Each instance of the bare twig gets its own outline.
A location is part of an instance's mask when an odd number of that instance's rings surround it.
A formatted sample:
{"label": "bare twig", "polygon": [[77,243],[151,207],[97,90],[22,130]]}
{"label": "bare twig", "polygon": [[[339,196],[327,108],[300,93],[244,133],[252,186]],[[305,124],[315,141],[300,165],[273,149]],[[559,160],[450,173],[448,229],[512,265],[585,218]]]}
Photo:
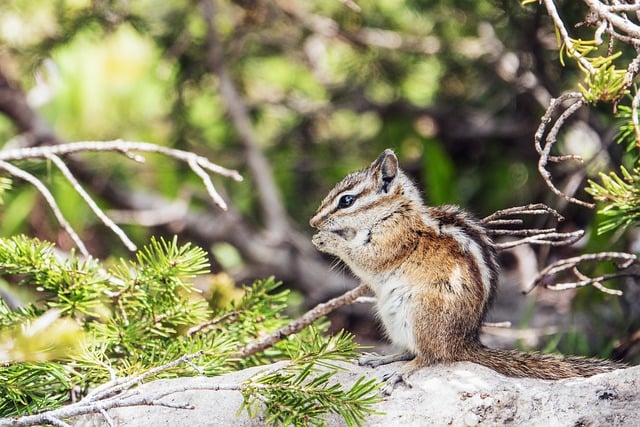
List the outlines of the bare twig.
{"label": "bare twig", "polygon": [[[63,155],[81,152],[102,152],[107,151],[120,152],[128,156],[134,152],[143,152],[156,153],[167,156],[186,163],[193,162],[202,168],[216,174],[230,178],[236,181],[243,181],[242,177],[237,171],[228,169],[213,163],[206,158],[195,153],[162,146],[146,142],[124,141],[119,139],[110,141],[90,141],[74,142],[50,146],[44,146],[24,148],[0,150],[0,160],[8,161],[41,158],[45,158],[49,155]],[[134,160],[139,161],[143,161],[142,157],[135,157]]]}
{"label": "bare twig", "polygon": [[[616,12],[620,12],[620,11],[607,4],[605,4],[598,0],[583,0],[595,14],[602,19],[608,22],[613,26],[636,41],[636,44],[640,39],[640,26]],[[546,4],[549,1],[545,1]]]}
{"label": "bare twig", "polygon": [[223,209],[227,209],[226,203],[217,192],[207,171],[231,178],[237,181],[243,180],[241,176],[237,171],[224,168],[211,162],[207,159],[194,153],[161,146],[145,142],[134,142],[118,140],[112,141],[92,141],[78,142],[47,146],[19,148],[0,150],[0,167],[9,173],[34,185],[46,200],[62,227],[70,236],[83,255],[88,257],[89,253],[81,239],[66,220],[60,210],[55,199],[47,188],[39,179],[9,162],[19,160],[43,158],[52,161],[74,189],[102,222],[118,236],[128,249],[132,251],[136,250],[136,246],[113,220],[101,210],[92,198],[84,189],[70,170],[59,156],[82,152],[99,152],[110,151],[122,153],[137,161],[142,161],[142,157],[132,152],[147,152],[161,154],[187,163],[195,174],[199,176],[213,202]]}
{"label": "bare twig", "polygon": [[18,417],[4,418],[0,419],[0,427],[22,427],[44,425],[70,426],[61,420],[84,415],[100,413],[104,415],[107,410],[118,408],[141,406],[160,406],[168,408],[190,410],[195,408],[187,402],[179,403],[161,400],[173,394],[189,391],[205,390],[210,391],[242,391],[243,383],[222,383],[216,378],[199,377],[196,381],[192,381],[187,385],[176,383],[169,384],[160,391],[153,393],[140,393],[136,389],[115,397],[97,401],[89,401],[83,400],[52,410],[38,414]]}
{"label": "bare twig", "polygon": [[[591,281],[591,285],[602,292],[612,295],[620,296],[624,293],[619,290],[615,290],[607,288],[600,282],[603,280],[607,280],[607,276],[601,276],[597,278],[592,279],[585,275],[580,272],[577,267],[573,267],[572,271],[579,280],[583,282]],[[618,275],[609,275],[608,279],[609,278],[621,277]],[[552,289],[557,285],[551,285]]]}
{"label": "bare twig", "polygon": [[344,305],[351,304],[359,298],[367,293],[369,289],[366,284],[360,284],[359,286],[347,292],[324,303],[319,304],[294,321],[263,338],[240,349],[235,357],[244,358],[263,350],[273,345],[279,341],[287,337],[300,331],[314,322],[321,317]]}
{"label": "bare twig", "polygon": [[519,239],[495,243],[494,246],[498,249],[502,250],[525,244],[532,244],[552,246],[560,246],[573,244],[584,235],[584,230],[579,230],[568,232],[559,232],[554,228],[543,228],[513,229],[491,228],[507,225],[522,225],[525,221],[520,218],[512,218],[513,216],[530,215],[552,215],[559,223],[565,219],[557,211],[543,204],[531,204],[524,206],[514,207],[498,211],[491,215],[484,218],[483,221],[488,228],[487,233],[493,237],[523,237]]}
{"label": "bare twig", "polygon": [[33,175],[5,161],[0,160],[0,168],[5,170],[10,174],[19,178],[33,185],[43,197],[49,206],[60,225],[64,229],[74,242],[83,256],[90,257],[90,255],[86,247],[78,235],[73,228],[68,222],[60,210],[58,205],[54,197],[45,185],[37,178]]}
{"label": "bare twig", "polygon": [[231,318],[237,317],[238,312],[232,311],[221,316],[195,326],[190,328],[187,332],[187,336],[192,336],[200,332],[205,329]]}
{"label": "bare twig", "polygon": [[179,358],[160,366],[151,369],[147,372],[122,379],[117,379],[114,381],[104,384],[100,387],[87,395],[82,401],[88,402],[99,401],[118,394],[136,385],[140,384],[145,380],[162,372],[201,357],[204,353],[203,349],[199,351],[194,353],[184,355]]}
{"label": "bare twig", "polygon": [[[576,230],[576,231],[564,233],[553,232],[536,234],[520,239],[511,241],[499,242],[494,244],[495,248],[502,250],[512,248],[524,244],[530,244],[550,246],[563,246],[570,245],[578,241],[584,234],[584,230]],[[535,233],[537,230],[530,230]]]}
{"label": "bare twig", "polygon": [[[539,272],[525,291],[526,293],[530,292],[533,288],[548,281],[558,273],[569,272],[573,274],[577,280],[569,282],[560,283],[556,283],[552,285],[545,285],[548,289],[559,290],[573,289],[575,288],[589,285],[600,284],[595,286],[602,290],[602,282],[616,278],[630,276],[637,276],[638,272],[634,269],[629,268],[637,262],[637,257],[632,254],[620,252],[601,252],[592,254],[585,254],[578,256],[559,260],[549,265]],[[621,271],[614,273],[601,275],[593,278],[588,277],[581,273],[577,268],[581,263],[595,261],[618,261],[617,267]],[[620,294],[617,291],[606,290],[605,292],[609,293]]]}
{"label": "bare twig", "polygon": [[119,237],[128,250],[133,251],[137,249],[136,245],[132,242],[122,229],[115,224],[112,219],[107,216],[99,207],[87,192],[86,192],[66,165],[58,155],[50,154],[45,157],[52,161],[62,173],[72,187],[90,208],[99,219]]}
{"label": "bare twig", "polygon": [[[546,205],[541,203],[531,204],[523,206],[518,206],[500,210],[482,219],[482,220],[488,227],[498,224],[505,224],[497,221],[501,221],[508,217],[516,215],[545,215],[549,214],[553,216],[560,222],[564,220],[564,217],[555,210]],[[523,221],[518,219],[518,224]]]}

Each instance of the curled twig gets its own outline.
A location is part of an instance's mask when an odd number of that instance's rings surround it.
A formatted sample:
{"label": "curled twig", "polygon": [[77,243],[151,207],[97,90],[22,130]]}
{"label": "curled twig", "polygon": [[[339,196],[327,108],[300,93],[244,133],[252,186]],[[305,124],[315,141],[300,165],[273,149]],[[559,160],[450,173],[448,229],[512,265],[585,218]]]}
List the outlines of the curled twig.
{"label": "curled twig", "polygon": [[[542,118],[534,137],[535,147],[539,155],[538,170],[545,182],[548,188],[555,194],[569,202],[589,208],[594,208],[595,205],[578,199],[565,193],[558,189],[552,181],[551,173],[547,170],[548,162],[558,163],[569,160],[583,161],[581,157],[576,155],[552,156],[551,150],[557,141],[557,137],[560,130],[571,116],[579,109],[587,103],[583,95],[577,92],[569,92],[553,100]],[[564,104],[569,101],[571,102],[565,109]]]}
{"label": "curled twig", "polygon": [[[555,210],[546,205],[541,203],[531,204],[523,206],[518,206],[500,210],[482,219],[483,222],[489,227],[498,224],[504,224],[505,217],[508,217],[518,215],[544,215],[549,214],[555,217],[558,222],[564,221],[564,217]],[[522,219],[514,219],[518,222],[509,222],[512,224],[522,224]]]}

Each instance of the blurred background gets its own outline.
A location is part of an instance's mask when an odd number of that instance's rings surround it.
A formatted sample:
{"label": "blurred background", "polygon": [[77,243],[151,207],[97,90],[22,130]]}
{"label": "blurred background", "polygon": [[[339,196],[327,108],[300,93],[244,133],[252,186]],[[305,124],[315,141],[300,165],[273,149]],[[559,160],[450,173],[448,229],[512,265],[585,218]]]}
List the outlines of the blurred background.
{"label": "blurred background", "polygon": [[[555,29],[544,9],[537,4],[492,0],[463,1],[375,0],[352,3],[348,0],[201,0],[2,0],[0,12],[0,142],[6,147],[98,140],[144,141],[195,152],[244,175],[243,183],[214,176],[215,185],[229,203],[229,212],[212,206],[198,177],[185,165],[162,156],[146,155],[144,165],[115,153],[78,154],[69,159],[72,168],[97,201],[139,245],[147,242],[151,235],[179,235],[180,241],[192,241],[209,251],[213,274],[202,288],[227,283],[243,283],[272,275],[295,291],[291,310],[300,310],[341,293],[356,284],[350,273],[314,250],[308,220],[330,188],[348,172],[365,167],[385,148],[394,148],[404,169],[414,178],[430,204],[456,203],[483,217],[499,209],[536,202],[545,202],[566,216],[562,230],[587,229],[587,237],[571,248],[523,248],[501,253],[504,272],[493,321],[511,320],[512,329],[491,329],[485,339],[495,344],[604,356],[619,353],[640,326],[637,284],[622,281],[613,285],[626,291],[621,298],[587,288],[559,293],[540,289],[526,296],[521,291],[538,270],[552,261],[584,251],[630,250],[634,233],[599,235],[594,232],[598,220],[593,210],[567,204],[550,192],[539,175],[533,135],[551,99],[576,87],[581,78],[573,64],[560,65]],[[564,164],[553,171],[557,185],[587,200],[585,178],[625,162],[625,150],[612,142],[617,129],[611,106],[583,108],[563,130],[558,150],[585,156],[586,165]],[[104,226],[54,168],[44,162],[26,162],[21,166],[45,180],[63,211],[95,257],[107,260],[130,255],[116,236]],[[16,179],[0,211],[0,235],[26,234],[55,242],[64,251],[74,247],[35,188]],[[349,327],[364,343],[377,343],[380,337],[367,305],[356,305],[337,312],[332,319],[334,328]],[[584,19],[585,10],[579,2],[560,2],[562,14],[575,22]],[[18,303],[32,294],[20,294],[6,277],[2,287]],[[625,347],[622,356],[631,361],[637,353]]]}

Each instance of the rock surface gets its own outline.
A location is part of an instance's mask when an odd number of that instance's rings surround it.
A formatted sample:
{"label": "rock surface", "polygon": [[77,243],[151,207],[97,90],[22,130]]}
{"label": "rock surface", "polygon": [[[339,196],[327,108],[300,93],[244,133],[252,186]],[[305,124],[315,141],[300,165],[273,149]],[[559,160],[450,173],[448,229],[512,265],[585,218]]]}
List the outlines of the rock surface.
{"label": "rock surface", "polygon": [[[399,384],[392,395],[379,403],[375,409],[384,414],[369,416],[365,426],[415,426],[438,425],[466,426],[485,425],[568,426],[640,426],[640,366],[591,377],[552,381],[504,377],[487,368],[470,363],[458,363],[446,366],[433,366],[417,372],[409,378],[411,385]],[[163,402],[177,405],[190,404],[194,409],[181,409],[158,406],[141,406],[109,410],[109,414],[117,426],[264,426],[261,418],[249,419],[246,412],[238,412],[243,398],[237,391],[211,391],[214,386],[236,384],[269,367],[250,369],[213,378],[196,377],[154,381],[139,387],[138,391],[152,395],[163,390],[174,389],[178,391],[163,398]],[[336,375],[336,380],[348,387],[361,375],[379,379],[398,368],[401,362],[373,369],[361,367],[354,364],[343,364],[346,370]],[[98,415],[73,418],[74,426],[97,426],[108,425],[105,417]],[[345,424],[341,418],[331,415],[327,418],[328,426],[341,426]]]}

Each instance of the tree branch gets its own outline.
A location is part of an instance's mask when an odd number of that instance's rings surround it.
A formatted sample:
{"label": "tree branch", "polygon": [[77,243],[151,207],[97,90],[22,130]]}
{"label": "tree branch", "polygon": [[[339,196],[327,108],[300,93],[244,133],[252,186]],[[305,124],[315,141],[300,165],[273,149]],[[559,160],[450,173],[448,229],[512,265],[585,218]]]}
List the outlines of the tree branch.
{"label": "tree branch", "polygon": [[513,230],[493,227],[501,227],[505,225],[520,225],[524,224],[524,220],[520,218],[514,218],[514,216],[527,215],[539,216],[540,215],[552,215],[559,223],[565,219],[557,211],[543,204],[528,204],[530,205],[509,208],[498,211],[482,220],[488,228],[487,233],[493,237],[522,237],[521,239],[511,240],[503,242],[497,242],[493,244],[497,249],[502,250],[525,244],[532,244],[552,246],[561,246],[573,244],[581,238],[584,234],[584,230],[578,230],[570,232],[558,232],[555,227],[542,229],[538,228],[517,229]]}
{"label": "tree branch", "polygon": [[366,294],[370,290],[366,284],[361,284],[357,287],[347,292],[340,296],[319,304],[297,319],[291,322],[287,325],[255,342],[251,343],[238,351],[236,358],[245,358],[274,345],[274,344],[291,335],[299,332],[320,318],[342,306],[350,304],[354,302],[360,297]]}
{"label": "tree branch", "polygon": [[74,242],[83,256],[90,257],[90,255],[85,245],[73,228],[66,219],[60,210],[58,205],[54,197],[45,185],[37,178],[33,175],[3,160],[0,160],[0,168],[5,170],[10,174],[32,184],[43,197],[49,206],[60,225],[64,229]]}
{"label": "tree branch", "polygon": [[[571,203],[577,204],[591,209],[596,206],[592,203],[585,202],[567,194],[558,189],[552,182],[552,174],[547,170],[548,162],[554,162],[556,163],[568,160],[576,160],[582,162],[581,158],[575,155],[557,156],[551,156],[551,150],[557,141],[557,137],[560,130],[565,124],[568,119],[579,109],[587,103],[583,95],[576,92],[571,92],[563,95],[552,101],[542,118],[534,137],[535,147],[539,155],[538,170],[545,182],[548,188],[555,194]],[[554,123],[553,118],[564,106],[567,101],[573,102],[561,112]],[[549,127],[553,122],[553,126]]]}
{"label": "tree branch", "polygon": [[201,0],[200,5],[206,28],[206,36],[208,49],[207,56],[207,64],[210,70],[218,79],[218,89],[234,127],[244,147],[248,167],[253,178],[261,204],[267,230],[282,239],[291,228],[287,220],[288,216],[283,204],[269,164],[259,148],[259,141],[248,114],[247,107],[239,94],[226,66],[222,41],[213,21],[216,14],[216,0]]}
{"label": "tree branch", "polygon": [[132,242],[123,230],[108,216],[103,212],[87,192],[86,192],[66,165],[57,155],[50,154],[45,157],[55,164],[55,165],[62,173],[72,187],[79,195],[101,221],[116,234],[127,248],[128,250],[133,251],[137,249],[136,245]]}
{"label": "tree branch", "polygon": [[[547,288],[554,290],[560,290],[573,289],[584,286],[593,285],[603,290],[601,282],[620,277],[633,276],[638,276],[637,268],[630,268],[637,266],[637,257],[632,254],[620,252],[601,252],[592,254],[585,254],[578,256],[559,260],[549,265],[539,272],[531,283],[523,292],[527,293],[537,286],[543,285]],[[578,266],[584,262],[603,261],[618,261],[617,268],[622,271],[615,273],[602,275],[592,278],[587,277],[578,270]],[[552,280],[557,274],[564,272],[569,272],[573,274],[577,280],[569,282],[551,284],[543,284]],[[606,290],[605,292],[620,295],[621,292]]]}

